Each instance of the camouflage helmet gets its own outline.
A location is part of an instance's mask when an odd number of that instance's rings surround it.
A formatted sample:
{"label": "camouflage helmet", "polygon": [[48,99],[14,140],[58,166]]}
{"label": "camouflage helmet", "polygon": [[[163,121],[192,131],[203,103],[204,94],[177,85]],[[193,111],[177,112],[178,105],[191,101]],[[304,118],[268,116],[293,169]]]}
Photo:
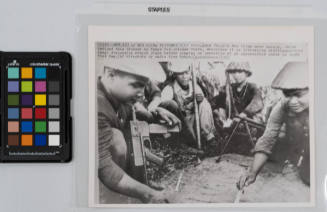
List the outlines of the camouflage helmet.
{"label": "camouflage helmet", "polygon": [[229,64],[226,69],[226,72],[231,73],[237,71],[243,71],[247,73],[249,77],[250,75],[251,77],[252,73],[249,62],[235,62],[236,61],[229,63]]}
{"label": "camouflage helmet", "polygon": [[304,62],[289,62],[285,64],[281,70],[277,75],[273,81],[271,86],[272,88],[285,90],[290,89],[304,89],[308,88],[308,76],[309,78],[308,71],[308,63]]}

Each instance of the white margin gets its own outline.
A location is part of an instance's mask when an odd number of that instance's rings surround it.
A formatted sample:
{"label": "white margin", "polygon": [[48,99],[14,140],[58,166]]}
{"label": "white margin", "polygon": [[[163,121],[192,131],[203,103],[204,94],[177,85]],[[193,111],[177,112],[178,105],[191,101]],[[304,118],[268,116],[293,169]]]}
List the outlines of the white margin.
{"label": "white margin", "polygon": [[[315,174],[315,147],[314,100],[314,39],[314,26],[159,26],[88,26],[88,32],[89,73],[89,207],[126,208],[130,208],[141,207],[146,208],[151,207],[174,208],[183,207],[203,207],[207,208],[226,207],[274,207],[278,208],[285,207],[315,207],[315,193],[316,189]],[[256,43],[271,42],[290,42],[294,43],[299,42],[308,43],[309,82],[310,104],[310,164],[311,170],[310,177],[311,181],[310,190],[310,202],[306,203],[241,203],[237,204],[231,203],[201,203],[165,204],[98,204],[95,198],[95,174],[97,173],[96,166],[96,142],[91,142],[97,140],[96,130],[97,126],[96,117],[96,89],[95,54],[95,43],[100,41],[121,42],[218,42],[258,42]]]}

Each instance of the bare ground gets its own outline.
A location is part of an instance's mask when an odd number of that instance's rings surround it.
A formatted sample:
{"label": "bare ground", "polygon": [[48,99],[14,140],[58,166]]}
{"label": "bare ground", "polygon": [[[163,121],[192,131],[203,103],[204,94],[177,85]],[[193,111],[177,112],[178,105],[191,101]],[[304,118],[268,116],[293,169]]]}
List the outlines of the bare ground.
{"label": "bare ground", "polygon": [[[151,181],[162,185],[167,193],[171,195],[170,203],[233,203],[236,197],[238,190],[235,185],[240,176],[252,162],[252,157],[234,153],[230,153],[223,155],[220,162],[216,164],[217,154],[217,142],[206,148],[205,156],[199,164],[198,158],[194,155],[185,152],[186,146],[173,139],[154,141],[152,152],[165,158],[166,162],[162,167],[152,164],[148,164],[148,177]],[[278,163],[268,162],[259,175],[255,183],[246,188],[244,194],[241,195],[240,202],[253,203],[306,202],[310,202],[310,188],[304,184],[302,182],[294,169],[284,168]],[[100,203],[140,203],[137,199],[123,197],[116,193],[110,191],[100,183]],[[240,149],[244,149],[244,147],[238,147],[234,146],[230,152]],[[177,192],[176,187],[182,172],[183,172]]]}
{"label": "bare ground", "polygon": [[[165,176],[157,181],[165,186],[168,191],[175,193],[173,203],[233,203],[236,197],[238,191],[236,187],[236,183],[239,177],[245,169],[252,161],[251,157],[244,156],[236,154],[228,154],[223,156],[220,162],[216,164],[216,157],[208,158],[204,159],[199,165],[190,165],[182,169],[178,169]],[[304,185],[297,175],[294,171],[284,169],[283,174],[281,167],[276,164],[268,163],[257,178],[256,182],[245,189],[244,193],[241,197],[240,202],[247,202],[251,203],[258,202],[308,202],[310,199],[310,190],[308,186]],[[183,171],[180,185],[178,191],[175,191],[178,179]]]}

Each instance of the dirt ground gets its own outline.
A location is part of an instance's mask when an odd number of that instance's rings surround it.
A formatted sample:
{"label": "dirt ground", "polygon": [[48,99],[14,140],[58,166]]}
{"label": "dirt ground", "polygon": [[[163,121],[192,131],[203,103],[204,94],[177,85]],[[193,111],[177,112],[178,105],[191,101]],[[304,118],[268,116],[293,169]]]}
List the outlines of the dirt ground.
{"label": "dirt ground", "polygon": [[[158,182],[165,186],[167,190],[174,193],[174,203],[233,203],[236,197],[238,191],[236,187],[236,183],[239,177],[245,169],[252,161],[251,157],[235,154],[227,154],[222,157],[220,162],[216,164],[216,157],[206,158],[198,165],[190,165],[181,169],[178,169],[163,177]],[[276,164],[268,163],[257,178],[256,182],[245,189],[244,193],[241,197],[240,202],[246,202],[250,203],[261,202],[305,202],[310,201],[310,191],[309,187],[302,183],[296,172],[289,168],[282,168]],[[182,172],[181,182],[176,193],[176,186]]]}
{"label": "dirt ground", "polygon": [[[166,162],[162,167],[149,163],[147,169],[148,177],[150,181],[162,186],[170,197],[170,203],[233,203],[237,195],[238,191],[236,187],[236,183],[241,175],[251,163],[253,158],[249,156],[233,153],[239,149],[244,149],[244,146],[233,146],[228,153],[223,155],[219,163],[216,163],[217,155],[217,143],[212,144],[206,148],[205,157],[199,162],[197,156],[185,152],[186,146],[177,142],[175,138],[165,140],[153,141],[152,152],[164,158]],[[264,167],[258,177],[255,183],[246,188],[240,199],[240,203],[249,203],[306,202],[310,201],[310,188],[302,182],[294,168],[284,167],[279,163],[268,162]],[[141,203],[137,200],[132,198],[127,198],[114,192],[111,192],[100,183],[100,203]],[[179,178],[181,178],[177,192],[176,189]]]}

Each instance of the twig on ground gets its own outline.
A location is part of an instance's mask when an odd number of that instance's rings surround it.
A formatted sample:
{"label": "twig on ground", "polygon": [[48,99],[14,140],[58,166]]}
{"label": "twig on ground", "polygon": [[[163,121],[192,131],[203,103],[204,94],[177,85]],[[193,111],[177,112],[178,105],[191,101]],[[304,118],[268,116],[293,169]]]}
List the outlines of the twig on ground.
{"label": "twig on ground", "polygon": [[178,180],[177,184],[175,188],[176,193],[178,190],[179,192],[179,187],[181,182],[184,171],[184,169],[183,169],[180,174]]}

